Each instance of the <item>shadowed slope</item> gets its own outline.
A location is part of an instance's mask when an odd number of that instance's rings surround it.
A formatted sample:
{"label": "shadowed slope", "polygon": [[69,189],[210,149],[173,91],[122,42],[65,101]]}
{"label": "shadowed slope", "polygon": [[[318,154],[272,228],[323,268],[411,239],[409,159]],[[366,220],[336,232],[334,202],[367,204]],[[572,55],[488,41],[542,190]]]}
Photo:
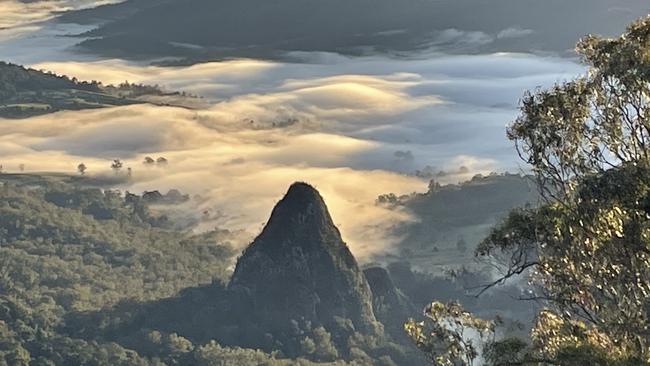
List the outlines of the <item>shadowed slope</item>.
{"label": "shadowed slope", "polygon": [[370,289],[353,256],[334,225],[322,197],[313,187],[304,183],[296,183],[291,186],[283,199],[276,205],[264,230],[245,251],[239,260],[229,286],[230,290],[237,292],[250,301],[254,313],[262,319],[272,319],[280,328],[292,321],[307,321],[317,324],[332,325],[336,317],[350,319],[358,331],[375,333],[379,327],[373,314]]}

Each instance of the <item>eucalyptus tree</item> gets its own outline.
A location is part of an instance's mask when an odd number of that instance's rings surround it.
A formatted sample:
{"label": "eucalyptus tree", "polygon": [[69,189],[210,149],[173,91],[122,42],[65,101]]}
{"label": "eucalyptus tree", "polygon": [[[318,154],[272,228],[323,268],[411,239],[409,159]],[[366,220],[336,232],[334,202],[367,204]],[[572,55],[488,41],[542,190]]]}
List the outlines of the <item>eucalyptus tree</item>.
{"label": "eucalyptus tree", "polygon": [[[521,101],[521,114],[507,129],[507,136],[514,142],[519,156],[527,163],[536,179],[543,200],[537,207],[515,210],[478,246],[476,254],[481,257],[505,259],[505,274],[491,285],[496,285],[513,276],[527,275],[534,291],[530,298],[541,300],[545,307],[537,316],[526,355],[506,364],[621,364],[638,365],[647,363],[650,359],[650,17],[632,23],[621,37],[612,40],[590,35],[579,42],[577,49],[588,69],[587,74],[547,89],[540,89],[526,93]],[[494,349],[500,349],[493,344],[485,349],[497,360]],[[456,359],[449,364],[468,364]]]}

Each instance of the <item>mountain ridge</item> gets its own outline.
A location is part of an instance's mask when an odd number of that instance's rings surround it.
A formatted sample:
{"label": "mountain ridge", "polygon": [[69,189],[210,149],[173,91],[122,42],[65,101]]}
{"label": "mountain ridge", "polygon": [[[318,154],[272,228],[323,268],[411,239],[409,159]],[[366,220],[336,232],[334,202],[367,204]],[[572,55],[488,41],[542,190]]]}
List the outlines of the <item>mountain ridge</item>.
{"label": "mountain ridge", "polygon": [[[542,2],[531,0],[497,0],[493,1],[459,0],[452,1],[340,0],[318,1],[289,0],[273,1],[243,0],[236,2],[221,0],[169,0],[156,3],[130,0],[121,4],[65,14],[59,19],[64,22],[88,23],[88,19],[101,19],[99,27],[83,35],[93,38],[80,42],[81,49],[99,54],[139,59],[172,56],[185,58],[184,63],[242,57],[281,59],[290,51],[306,51],[336,52],[351,55],[374,53],[412,52],[433,47],[438,51],[480,53],[504,52],[550,52],[564,54],[571,53],[575,40],[591,32],[612,36],[623,31],[626,24],[650,11],[650,6],[642,0],[549,0]],[[552,27],[545,19],[554,17],[566,27]]]}
{"label": "mountain ridge", "polygon": [[[119,85],[105,85],[97,81],[80,81],[75,78],[0,61],[0,118],[20,119],[59,111],[92,109],[140,104],[167,105],[173,105],[165,102],[165,98],[172,100],[181,98],[181,93],[175,92],[165,92],[157,86],[144,85],[125,82]],[[173,102],[179,106],[183,103]]]}

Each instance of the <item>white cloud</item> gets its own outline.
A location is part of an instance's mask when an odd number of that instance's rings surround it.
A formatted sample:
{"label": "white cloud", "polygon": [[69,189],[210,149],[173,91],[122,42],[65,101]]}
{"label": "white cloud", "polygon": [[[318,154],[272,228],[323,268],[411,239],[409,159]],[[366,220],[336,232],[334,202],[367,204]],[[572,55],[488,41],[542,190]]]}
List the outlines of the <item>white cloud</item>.
{"label": "white cloud", "polygon": [[[207,106],[193,110],[147,105],[58,113],[17,121],[1,120],[0,152],[5,170],[15,169],[24,162],[28,171],[42,170],[72,172],[82,160],[89,168],[89,174],[109,174],[110,159],[120,157],[133,169],[133,179],[122,188],[137,191],[177,188],[202,197],[188,212],[198,220],[207,209],[212,219],[201,224],[201,230],[217,224],[233,229],[247,229],[253,236],[270,213],[270,209],[293,181],[303,180],[315,184],[324,196],[354,253],[368,258],[391,249],[397,238],[390,237],[391,226],[412,219],[407,212],[391,211],[373,205],[377,195],[390,192],[401,194],[426,189],[426,182],[402,174],[430,165],[453,172],[463,165],[469,170],[445,177],[451,181],[467,178],[474,174],[514,168],[516,158],[510,142],[505,138],[504,127],[516,114],[516,102],[524,90],[551,84],[581,72],[582,68],[569,60],[514,54],[455,56],[433,54],[410,58],[365,57],[355,58],[322,53],[299,55],[305,63],[288,63],[253,60],[239,60],[170,68],[143,65],[117,60],[87,61],[41,61],[32,66],[86,79],[114,83],[125,81],[158,84],[170,90],[182,90],[204,95]],[[169,167],[148,169],[140,163],[146,155],[168,157]],[[465,36],[449,33],[447,37],[481,40],[481,35]],[[0,41],[0,51],[8,44]]]}
{"label": "white cloud", "polygon": [[[122,188],[139,192],[146,190],[179,188],[186,192],[204,197],[186,214],[199,218],[205,210],[217,213],[211,221],[201,224],[203,229],[213,225],[246,230],[252,235],[257,232],[284,191],[293,181],[308,181],[321,191],[345,237],[357,255],[367,257],[388,252],[396,239],[387,234],[387,228],[411,218],[407,213],[387,210],[374,205],[374,199],[380,194],[391,191],[406,193],[424,188],[425,184],[417,179],[385,171],[346,168],[349,155],[374,148],[374,143],[342,136],[319,133],[288,134],[277,130],[219,130],[207,128],[195,120],[193,113],[180,109],[140,105],[82,112],[64,112],[18,121],[7,121],[7,128],[0,137],[0,150],[3,154],[2,162],[6,170],[16,170],[20,164],[25,164],[28,171],[59,171],[73,173],[77,164],[83,161],[88,167],[88,174],[114,174],[109,171],[110,159],[120,157],[133,172],[131,180],[123,184]],[[146,155],[166,157],[170,162],[166,167],[150,168],[141,163]],[[59,128],[46,128],[62,122]]]}

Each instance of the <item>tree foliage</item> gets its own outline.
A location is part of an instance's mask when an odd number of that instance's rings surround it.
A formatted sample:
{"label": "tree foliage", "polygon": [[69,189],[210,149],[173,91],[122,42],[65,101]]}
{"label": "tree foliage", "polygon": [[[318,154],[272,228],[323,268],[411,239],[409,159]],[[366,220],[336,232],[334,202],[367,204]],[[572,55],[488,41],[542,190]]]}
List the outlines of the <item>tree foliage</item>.
{"label": "tree foliage", "polygon": [[545,201],[539,208],[513,211],[505,222],[494,230],[478,249],[479,255],[509,254],[508,275],[520,274],[530,267],[531,281],[536,287],[535,297],[544,300],[548,308],[540,314],[533,332],[535,351],[543,358],[553,359],[569,348],[593,347],[607,351],[608,357],[650,361],[650,337],[648,317],[650,286],[650,133],[649,107],[650,87],[650,17],[631,25],[624,35],[614,40],[588,36],[579,43],[578,50],[589,67],[587,75],[551,88],[527,94],[522,100],[521,115],[508,129],[508,135],[515,143],[522,158],[531,166]]}
{"label": "tree foliage", "polygon": [[480,343],[476,340],[488,341],[494,334],[494,326],[492,322],[481,319],[464,310],[461,305],[456,302],[443,303],[433,302],[425,308],[424,314],[427,320],[418,322],[412,319],[407,322],[404,327],[406,332],[415,342],[418,347],[431,356],[433,363],[438,366],[472,366],[479,355]]}
{"label": "tree foliage", "polygon": [[72,312],[98,310],[125,301],[146,301],[172,296],[185,287],[225,280],[234,250],[220,241],[218,232],[195,235],[180,231],[172,231],[160,226],[164,221],[152,215],[140,197],[132,194],[123,195],[115,191],[76,187],[67,183],[33,179],[29,177],[6,175],[0,183],[0,365],[86,365],[144,365],[150,362],[133,351],[113,343],[69,337],[61,330],[66,328],[66,316]]}
{"label": "tree foliage", "polygon": [[650,18],[645,18],[631,25],[621,37],[612,40],[589,36],[579,42],[577,49],[590,69],[584,76],[556,85],[550,89],[528,92],[521,101],[521,115],[508,127],[508,137],[514,141],[519,155],[530,166],[542,197],[539,207],[515,210],[478,246],[477,255],[502,260],[506,274],[492,285],[521,274],[528,274],[533,291],[531,299],[539,300],[546,308],[538,315],[531,334],[532,342],[526,350],[522,344],[493,343],[484,349],[487,359],[495,365],[546,364],[573,365],[642,365],[650,361],[650,202]]}

